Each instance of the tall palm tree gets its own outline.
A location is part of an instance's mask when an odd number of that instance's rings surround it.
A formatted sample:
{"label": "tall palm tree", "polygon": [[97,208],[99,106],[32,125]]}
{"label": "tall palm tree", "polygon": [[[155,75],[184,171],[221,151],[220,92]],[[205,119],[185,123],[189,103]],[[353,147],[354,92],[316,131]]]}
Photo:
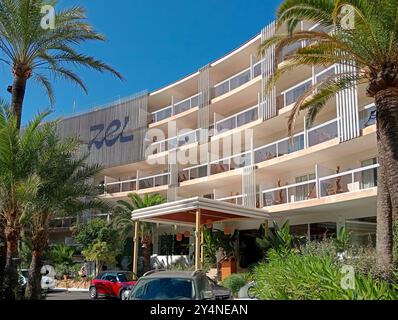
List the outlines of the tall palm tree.
{"label": "tall palm tree", "polygon": [[21,235],[22,228],[29,218],[30,205],[36,196],[41,182],[39,177],[35,172],[34,168],[39,160],[39,152],[43,147],[46,141],[45,137],[48,126],[43,124],[40,126],[42,120],[46,114],[39,115],[20,132],[17,123],[17,118],[7,110],[0,109],[0,214],[5,234],[7,252],[6,257],[6,263],[4,273],[5,277],[3,286],[5,297],[10,300],[15,299],[18,279],[17,274],[18,246]]}
{"label": "tall palm tree", "polygon": [[[88,41],[105,41],[104,36],[94,30],[87,20],[84,7],[76,7],[58,11],[55,15],[55,28],[42,28],[42,21],[45,16],[42,12],[43,0],[0,0],[0,61],[8,65],[12,69],[13,81],[11,92],[12,97],[11,109],[16,116],[18,128],[21,124],[21,118],[27,82],[31,79],[44,88],[52,105],[54,100],[51,78],[59,78],[71,81],[79,86],[87,93],[87,89],[82,79],[69,67],[85,67],[102,72],[110,72],[120,78],[120,74],[107,64],[90,56],[85,55],[77,51],[76,47]],[[58,1],[54,0],[50,2],[55,8]]]}
{"label": "tall palm tree", "polygon": [[[119,200],[118,205],[115,209],[115,216],[113,224],[124,230],[128,232],[123,232],[125,235],[132,234],[132,229],[131,216],[135,210],[155,206],[161,204],[165,202],[165,198],[158,194],[148,195],[146,193],[144,197],[140,197],[138,194],[132,193],[128,195],[129,201]],[[150,269],[150,260],[152,253],[152,233],[153,223],[140,222],[140,235],[141,241],[143,248],[143,271],[145,272]]]}
{"label": "tall palm tree", "polygon": [[[263,42],[259,51],[263,52],[275,44],[277,51],[300,41],[306,41],[311,44],[304,48],[298,49],[287,57],[287,61],[274,74],[268,82],[267,89],[272,88],[282,74],[299,66],[306,65],[326,66],[337,64],[348,66],[353,71],[338,74],[322,81],[307,91],[294,106],[288,122],[289,133],[292,134],[297,116],[303,110],[307,111],[307,124],[311,125],[319,112],[330,98],[334,97],[338,91],[362,84],[367,84],[367,95],[374,99],[377,111],[377,143],[380,168],[378,176],[377,233],[377,242],[378,264],[381,269],[389,271],[393,263],[392,250],[392,219],[398,217],[398,0],[285,0],[278,10],[277,17],[279,25],[285,24],[289,27],[287,34],[278,34]],[[334,32],[318,31],[297,31],[296,27],[300,21],[308,21],[318,23],[326,29],[332,28]],[[347,8],[352,15],[354,26],[344,24],[348,21],[340,18],[346,17]]]}
{"label": "tall palm tree", "polygon": [[43,258],[44,252],[48,244],[48,230],[50,221],[56,217],[68,217],[75,216],[83,211],[93,209],[107,209],[107,205],[96,198],[101,192],[100,188],[92,182],[94,177],[101,171],[100,165],[87,165],[86,162],[88,155],[80,155],[81,143],[74,139],[62,139],[57,135],[55,123],[48,133],[46,140],[46,144],[40,154],[36,169],[36,173],[40,178],[41,182],[36,196],[31,206],[30,219],[32,242],[32,256],[26,293],[26,297],[31,300],[37,300],[41,298],[41,269],[43,265]]}

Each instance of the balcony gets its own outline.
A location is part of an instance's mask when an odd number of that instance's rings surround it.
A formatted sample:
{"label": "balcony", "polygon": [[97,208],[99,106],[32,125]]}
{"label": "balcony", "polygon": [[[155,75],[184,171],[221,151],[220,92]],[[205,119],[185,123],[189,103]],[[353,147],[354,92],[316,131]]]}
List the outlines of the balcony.
{"label": "balcony", "polygon": [[334,119],[332,120],[310,129],[306,131],[303,131],[293,136],[293,137],[291,142],[289,137],[258,148],[254,150],[254,160],[256,164],[293,153],[305,149],[307,144],[308,148],[338,137],[338,119]]}
{"label": "balcony", "polygon": [[104,194],[112,194],[128,192],[134,192],[151,188],[165,186],[169,184],[170,178],[170,173],[162,173],[164,174],[153,175],[155,176],[144,177],[137,179],[133,179],[122,181],[113,182],[104,184]]}
{"label": "balcony", "polygon": [[170,117],[174,116],[189,110],[198,106],[199,106],[199,98],[200,94],[197,94],[193,96],[184,100],[152,113],[152,122],[154,123],[165,120]]}
{"label": "balcony", "polygon": [[236,89],[254,79],[261,75],[262,71],[262,61],[259,61],[252,66],[233,76],[217,84],[213,89],[213,99],[221,96]]}
{"label": "balcony", "polygon": [[70,217],[72,218],[65,218],[55,219],[51,221],[50,222],[49,229],[54,232],[69,231],[74,227],[75,227],[77,223],[77,220],[78,219]]}
{"label": "balcony", "polygon": [[264,206],[267,207],[285,204],[289,204],[298,202],[307,201],[313,199],[319,199],[331,196],[361,191],[377,187],[377,171],[379,164],[369,166],[333,175],[323,177],[299,183],[262,191],[263,201]]}
{"label": "balcony", "polygon": [[161,153],[191,144],[199,141],[200,137],[200,129],[198,129],[183,134],[179,134],[178,136],[157,142],[152,143],[150,146],[150,150],[152,151],[151,155],[153,154],[157,154]]}
{"label": "balcony", "polygon": [[227,202],[225,203],[230,203],[238,205],[243,205],[244,203],[244,197],[245,199],[246,195],[236,195],[234,196],[233,196],[217,199],[218,201]]}
{"label": "balcony", "polygon": [[248,109],[236,114],[224,119],[220,120],[215,123],[216,133],[217,134],[224,133],[235,129],[245,125],[251,122],[253,122],[259,119],[259,109],[258,105],[256,105]]}

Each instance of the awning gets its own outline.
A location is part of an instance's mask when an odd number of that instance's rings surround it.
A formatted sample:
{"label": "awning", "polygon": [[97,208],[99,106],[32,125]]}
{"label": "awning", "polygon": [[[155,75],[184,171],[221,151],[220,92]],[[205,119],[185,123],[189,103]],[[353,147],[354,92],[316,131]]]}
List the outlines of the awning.
{"label": "awning", "polygon": [[135,210],[132,215],[132,221],[146,221],[150,222],[172,224],[195,225],[197,211],[200,210],[200,224],[204,225],[210,222],[213,223],[238,220],[249,220],[251,219],[264,221],[265,220],[270,220],[270,216],[265,210],[254,208],[250,208],[217,200],[207,199],[199,197],[170,202],[151,207]]}

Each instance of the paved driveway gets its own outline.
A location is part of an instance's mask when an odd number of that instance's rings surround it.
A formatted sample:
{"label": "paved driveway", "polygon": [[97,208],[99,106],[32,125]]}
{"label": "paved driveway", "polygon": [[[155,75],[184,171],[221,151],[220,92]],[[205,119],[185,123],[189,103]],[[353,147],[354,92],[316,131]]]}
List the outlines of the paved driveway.
{"label": "paved driveway", "polygon": [[64,300],[62,301],[69,300],[90,300],[89,297],[89,293],[87,292],[76,292],[56,291],[52,291],[54,292],[49,292],[47,295],[46,300]]}

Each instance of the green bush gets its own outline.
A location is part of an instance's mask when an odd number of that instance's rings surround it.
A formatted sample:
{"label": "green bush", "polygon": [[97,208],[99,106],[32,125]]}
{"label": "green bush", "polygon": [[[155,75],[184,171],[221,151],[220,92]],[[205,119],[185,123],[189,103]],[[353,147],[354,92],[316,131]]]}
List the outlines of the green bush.
{"label": "green bush", "polygon": [[246,285],[246,274],[232,274],[224,280],[222,284],[224,287],[229,289],[233,295],[237,295],[237,294],[242,287]]}
{"label": "green bush", "polygon": [[[388,300],[398,298],[396,289],[385,281],[373,279],[371,275],[364,275],[360,273],[355,274],[355,289],[343,289],[341,284],[344,275],[341,271],[340,267],[328,250],[324,250],[322,254],[313,254],[308,248],[300,253],[290,251],[278,252],[274,250],[270,250],[268,256],[268,262],[260,264],[255,270],[254,276],[256,283],[254,292],[260,299],[267,300],[371,300],[384,299]],[[316,248],[320,253],[321,246]]]}

